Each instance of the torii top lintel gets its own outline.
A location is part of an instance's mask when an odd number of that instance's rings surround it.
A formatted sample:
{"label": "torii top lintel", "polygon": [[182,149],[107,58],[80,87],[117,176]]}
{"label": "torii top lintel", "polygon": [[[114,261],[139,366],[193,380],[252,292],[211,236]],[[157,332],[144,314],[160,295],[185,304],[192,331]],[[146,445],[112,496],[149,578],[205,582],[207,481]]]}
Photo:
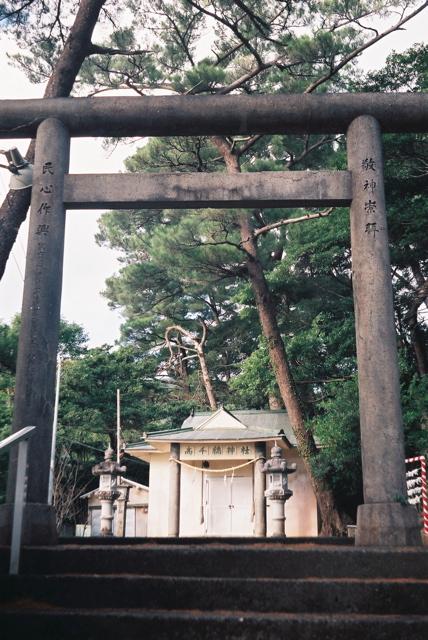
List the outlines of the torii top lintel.
{"label": "torii top lintel", "polygon": [[0,100],[0,138],[23,138],[34,137],[38,126],[43,120],[52,117],[60,119],[68,129],[72,137],[170,136],[258,134],[344,133],[355,118],[362,115],[370,115],[378,120],[383,132],[428,132],[428,93],[343,93],[339,94],[292,94],[244,96],[191,96],[59,98],[16,100]]}

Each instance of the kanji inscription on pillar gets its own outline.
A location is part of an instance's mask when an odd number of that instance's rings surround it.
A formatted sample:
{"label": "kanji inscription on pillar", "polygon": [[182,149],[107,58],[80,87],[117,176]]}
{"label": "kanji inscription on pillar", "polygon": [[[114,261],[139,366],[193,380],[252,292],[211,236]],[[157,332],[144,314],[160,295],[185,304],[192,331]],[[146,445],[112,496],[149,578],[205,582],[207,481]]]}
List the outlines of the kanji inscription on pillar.
{"label": "kanji inscription on pillar", "polygon": [[[42,291],[43,272],[48,268],[46,261],[48,236],[50,232],[54,207],[54,188],[48,178],[55,175],[55,170],[54,163],[50,161],[46,161],[42,167],[42,183],[37,194],[33,194],[33,199],[37,198],[37,202],[32,205],[37,214],[36,224],[32,227],[33,233],[37,238],[36,243],[37,250],[35,256],[34,281],[34,285],[31,297],[30,344],[32,345],[36,343],[39,330],[40,302]],[[30,395],[34,377],[34,369],[35,359],[34,354],[30,352],[27,357],[28,376],[27,381],[26,398]]]}
{"label": "kanji inscription on pillar", "polygon": [[371,156],[366,156],[361,161],[361,169],[363,174],[367,174],[367,177],[363,177],[361,188],[362,186],[365,219],[364,226],[364,232],[368,238],[375,241],[377,236],[381,231],[385,231],[385,227],[381,226],[377,217],[378,204],[377,197],[377,192],[378,180],[375,179],[377,172],[378,161]]}

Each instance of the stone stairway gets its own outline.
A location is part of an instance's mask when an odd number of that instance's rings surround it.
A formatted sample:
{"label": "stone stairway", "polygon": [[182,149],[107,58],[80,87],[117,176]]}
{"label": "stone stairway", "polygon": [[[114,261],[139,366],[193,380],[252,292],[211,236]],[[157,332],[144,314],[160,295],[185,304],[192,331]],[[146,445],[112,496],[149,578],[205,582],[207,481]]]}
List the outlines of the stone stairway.
{"label": "stone stairway", "polygon": [[390,549],[357,548],[336,540],[265,540],[185,539],[175,540],[155,539],[110,541],[81,539],[79,543],[69,540],[55,547],[24,548],[21,576],[7,576],[8,549],[0,549],[0,634],[5,638],[104,640],[114,639],[201,640],[277,640],[289,637],[295,640],[387,640],[428,640],[428,550],[421,548]]}

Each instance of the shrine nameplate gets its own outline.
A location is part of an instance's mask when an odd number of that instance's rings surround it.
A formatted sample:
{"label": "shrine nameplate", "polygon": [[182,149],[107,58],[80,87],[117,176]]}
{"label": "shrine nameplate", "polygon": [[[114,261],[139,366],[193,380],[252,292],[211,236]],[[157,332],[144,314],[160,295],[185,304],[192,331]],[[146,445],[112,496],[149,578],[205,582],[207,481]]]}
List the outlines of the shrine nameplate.
{"label": "shrine nameplate", "polygon": [[251,459],[255,458],[255,445],[252,443],[232,443],[206,444],[199,443],[195,444],[180,444],[180,459],[185,460],[204,460],[227,459]]}

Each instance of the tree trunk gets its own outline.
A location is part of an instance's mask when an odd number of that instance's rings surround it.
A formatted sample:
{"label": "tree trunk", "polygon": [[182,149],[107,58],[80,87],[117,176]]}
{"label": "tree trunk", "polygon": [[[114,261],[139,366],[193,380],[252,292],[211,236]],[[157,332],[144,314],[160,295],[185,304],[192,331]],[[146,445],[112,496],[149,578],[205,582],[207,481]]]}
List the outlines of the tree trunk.
{"label": "tree trunk", "polygon": [[[185,400],[190,400],[191,396],[191,391],[189,377],[189,371],[188,367],[187,360],[185,360],[187,353],[184,346],[179,347],[180,352],[179,363],[179,375],[183,392],[183,396]],[[181,335],[178,335],[177,342],[182,345]]]}
{"label": "tree trunk", "polygon": [[203,383],[205,388],[209,403],[212,411],[217,411],[217,404],[215,395],[211,380],[209,374],[208,367],[206,361],[205,354],[202,346],[195,341],[195,345],[197,352],[200,364]]}
{"label": "tree trunk", "polygon": [[[105,0],[81,0],[78,9],[75,20],[65,43],[64,48],[55,66],[44,93],[45,98],[69,96],[84,59],[91,53],[91,37]],[[27,188],[19,191],[10,190],[0,208],[0,280],[3,276],[7,261],[17,236],[21,224],[25,220],[30,203],[31,195],[31,189]],[[25,156],[30,163],[34,162],[34,140],[29,146]]]}
{"label": "tree trunk", "polygon": [[418,287],[415,293],[409,309],[404,319],[410,331],[411,341],[412,346],[415,357],[417,371],[420,376],[428,374],[428,358],[426,338],[425,332],[420,328],[418,320],[418,313],[419,307],[423,304],[428,305],[428,282],[424,277],[421,271],[419,264],[415,262],[411,266],[412,273],[417,283]]}
{"label": "tree trunk", "polygon": [[428,365],[427,348],[425,334],[418,325],[417,322],[411,333],[412,344],[415,356],[417,369],[419,375],[423,376],[428,374]]}
{"label": "tree trunk", "polygon": [[[277,383],[297,441],[298,450],[301,455],[310,478],[316,496],[321,517],[321,535],[335,535],[343,533],[344,527],[341,517],[336,507],[334,497],[332,492],[323,480],[315,477],[312,470],[311,461],[317,454],[317,448],[312,434],[306,429],[303,411],[294,384],[288,362],[284,345],[277,322],[275,309],[259,258],[250,218],[248,214],[243,212],[238,217],[242,246],[246,253],[248,275],[252,286],[263,334],[267,341],[270,359],[276,378]],[[224,139],[216,137],[212,140],[223,156],[228,172],[233,173],[240,173],[239,157],[230,150],[229,145]]]}

